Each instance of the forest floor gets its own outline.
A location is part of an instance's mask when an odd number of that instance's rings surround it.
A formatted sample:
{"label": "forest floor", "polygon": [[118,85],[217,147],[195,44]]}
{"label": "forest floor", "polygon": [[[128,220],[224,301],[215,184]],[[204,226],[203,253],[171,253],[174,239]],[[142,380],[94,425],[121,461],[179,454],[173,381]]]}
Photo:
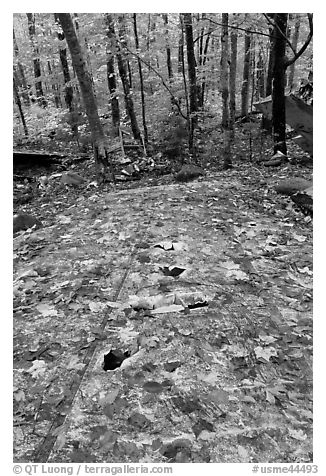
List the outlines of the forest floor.
{"label": "forest floor", "polygon": [[40,217],[44,225],[40,230],[19,233],[14,240],[14,456],[15,462],[234,462],[312,462],[312,220],[293,208],[290,200],[276,194],[273,188],[277,179],[297,175],[305,177],[308,173],[289,165],[274,170],[242,165],[229,171],[212,173],[184,185],[162,180],[154,187],[140,181],[128,188],[105,191],[92,187],[61,190],[56,196],[45,196],[23,209]]}

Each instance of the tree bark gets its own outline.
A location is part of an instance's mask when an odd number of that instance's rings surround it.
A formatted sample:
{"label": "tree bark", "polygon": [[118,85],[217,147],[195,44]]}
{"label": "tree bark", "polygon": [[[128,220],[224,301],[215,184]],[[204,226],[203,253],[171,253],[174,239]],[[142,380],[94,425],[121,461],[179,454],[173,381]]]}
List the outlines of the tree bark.
{"label": "tree bark", "polygon": [[224,13],[222,15],[222,23],[221,48],[221,75],[220,79],[221,83],[222,103],[222,128],[227,129],[229,125],[229,111],[228,107],[229,87],[228,83],[229,79],[228,66],[229,55],[228,48],[228,14]]}
{"label": "tree bark", "polygon": [[51,64],[49,60],[47,62],[49,76],[54,99],[56,108],[58,108],[62,107],[60,96],[60,95],[58,92],[58,88],[56,84],[54,82],[52,78],[53,78],[53,73]]}
{"label": "tree bark", "polygon": [[[144,138],[145,144],[148,144],[148,133],[146,119],[145,101],[144,88],[142,65],[141,61],[139,57],[137,57],[138,62],[138,66],[139,72],[141,96],[142,110],[142,118],[143,124]],[[137,27],[137,15],[135,12],[133,15],[134,32],[135,40],[135,44],[137,52],[139,52],[139,43]]]}
{"label": "tree bark", "polygon": [[33,52],[34,56],[33,64],[34,66],[34,75],[36,80],[35,85],[36,91],[36,95],[39,106],[44,108],[47,106],[47,102],[44,96],[43,90],[42,83],[38,78],[42,77],[41,76],[41,67],[38,49],[35,40],[35,16],[31,13],[27,13],[29,34]]}
{"label": "tree bark", "polygon": [[229,108],[230,116],[229,120],[230,124],[231,138],[235,137],[234,136],[234,126],[236,111],[236,81],[237,59],[237,40],[238,36],[237,34],[237,30],[232,30],[230,35],[231,47],[230,67],[229,86],[230,91]]}
{"label": "tree bark", "polygon": [[173,78],[173,74],[171,56],[171,50],[169,40],[168,20],[168,15],[166,14],[162,14],[163,19],[165,27],[165,31],[166,51],[166,59],[168,72],[168,76],[170,80]]}
{"label": "tree bark", "polygon": [[[70,84],[71,79],[67,57],[67,50],[66,45],[62,46],[60,45],[59,49],[59,53],[60,61],[64,79],[65,87],[65,102],[69,112],[72,112],[73,106],[72,108],[73,100],[73,90]],[[65,40],[64,32],[58,32],[57,35],[60,42]],[[55,21],[59,23],[58,14],[54,14]]]}
{"label": "tree bark", "polygon": [[[60,41],[59,50],[59,56],[64,79],[64,83],[65,87],[64,92],[64,96],[65,102],[70,114],[70,119],[69,121],[73,136],[75,139],[80,148],[79,139],[79,134],[77,120],[76,115],[74,111],[73,98],[73,89],[71,85],[71,78],[70,74],[68,61],[67,56],[67,49],[66,47],[65,36],[62,30],[57,32],[58,40]],[[58,14],[54,14],[55,22],[60,24]]]}
{"label": "tree bark", "polygon": [[257,65],[256,82],[256,97],[255,97],[257,101],[265,96],[265,82],[264,67],[264,63],[263,58],[262,51],[260,48],[258,55]]}
{"label": "tree bark", "polygon": [[[106,140],[102,126],[99,118],[97,106],[93,90],[91,77],[87,69],[86,62],[82,52],[70,14],[64,13],[57,13],[58,17],[68,45],[72,59],[72,63],[78,79],[91,131],[94,149],[94,153],[96,164],[99,168],[100,164],[106,167],[108,166],[108,154],[106,148]],[[112,177],[114,181],[113,172]]]}
{"label": "tree bark", "polygon": [[[210,26],[209,30],[206,35],[205,44],[204,43],[203,39],[201,36],[200,40],[204,45],[200,45],[200,65],[202,68],[202,79],[200,87],[198,87],[198,92],[199,90],[197,101],[198,99],[198,108],[203,108],[204,104],[205,95],[206,83],[206,76],[205,65],[207,60],[207,56],[210,38],[212,31],[211,27]],[[203,32],[204,34],[204,30],[202,30]]]}
{"label": "tree bark", "polygon": [[[266,83],[265,97],[271,96],[272,92],[272,82],[274,63],[274,47],[275,39],[273,33],[273,28],[269,27],[270,40],[269,45],[269,58],[267,74]],[[276,14],[271,14],[267,15],[270,16],[272,20],[274,19],[275,15]]]}
{"label": "tree bark", "polygon": [[118,65],[119,72],[121,80],[123,86],[125,103],[126,111],[129,117],[133,134],[133,138],[141,142],[141,134],[139,129],[137,120],[134,108],[134,105],[130,89],[127,70],[126,63],[123,57],[123,48],[121,45],[124,41],[124,20],[123,15],[118,15],[119,31],[119,41],[116,41],[116,54]]}
{"label": "tree bark", "polygon": [[187,116],[188,140],[189,154],[192,154],[194,149],[194,134],[190,111],[189,101],[188,88],[187,84],[185,67],[184,46],[184,23],[183,14],[180,14],[179,16],[181,32],[181,35],[179,39],[179,62],[181,62],[181,71],[183,79],[186,106]]}
{"label": "tree bark", "polygon": [[108,48],[107,71],[107,76],[108,84],[110,95],[111,107],[112,123],[115,136],[119,137],[120,118],[120,114],[119,101],[117,95],[117,85],[114,62],[114,58],[113,49],[116,49],[116,41],[114,24],[112,16],[108,14],[105,15],[105,20],[107,28],[107,35],[110,41]]}
{"label": "tree bark", "polygon": [[184,13],[183,16],[187,49],[188,74],[189,84],[189,101],[191,121],[192,133],[197,124],[197,97],[196,74],[196,63],[194,49],[193,33],[192,20],[192,13]]}
{"label": "tree bark", "polygon": [[[295,51],[297,51],[298,42],[300,29],[301,19],[299,15],[297,15],[295,23],[294,30],[291,43],[294,50]],[[288,74],[288,77],[287,86],[291,88],[292,89],[294,81],[295,66],[295,62],[293,62],[290,66]]]}
{"label": "tree bark", "polygon": [[244,58],[243,77],[241,93],[241,116],[246,116],[248,113],[249,86],[250,70],[250,53],[251,37],[251,33],[245,31],[245,51]]}
{"label": "tree bark", "polygon": [[182,31],[179,38],[178,47],[178,67],[177,69],[178,73],[182,73],[182,68],[184,57],[183,59],[184,52],[183,37],[183,33]]}
{"label": "tree bark", "polygon": [[20,116],[23,126],[25,136],[28,137],[28,131],[24,115],[20,98],[16,82],[15,75],[14,73],[13,82],[13,88],[14,98],[19,111]]}
{"label": "tree bark", "polygon": [[22,87],[21,88],[21,91],[22,97],[24,101],[27,106],[30,106],[30,99],[28,93],[28,89],[25,75],[24,68],[20,61],[19,60],[19,50],[15,35],[15,32],[13,28],[13,38],[14,52],[17,63],[16,86],[18,90],[18,86]]}
{"label": "tree bark", "polygon": [[223,141],[224,169],[228,169],[232,167],[231,154],[231,141],[230,143],[231,137],[229,126],[229,105],[228,101],[229,97],[229,74],[228,70],[229,54],[228,25],[228,13],[222,13],[222,24],[221,47],[221,78],[222,100],[222,119]]}
{"label": "tree bark", "polygon": [[285,100],[285,60],[286,42],[287,20],[287,13],[276,13],[274,19],[275,25],[273,31],[273,36],[275,37],[274,46],[274,63],[272,89],[272,105],[274,153],[278,151],[282,152],[285,156],[287,153],[286,143]]}

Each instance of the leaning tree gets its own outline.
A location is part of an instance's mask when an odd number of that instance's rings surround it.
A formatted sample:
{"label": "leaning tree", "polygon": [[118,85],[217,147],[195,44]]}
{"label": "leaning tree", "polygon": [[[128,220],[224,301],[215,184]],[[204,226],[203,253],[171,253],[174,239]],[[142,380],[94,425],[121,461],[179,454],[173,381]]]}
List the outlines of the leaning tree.
{"label": "leaning tree", "polygon": [[[98,174],[101,175],[101,165],[103,165],[106,169],[109,164],[106,137],[101,123],[99,118],[97,105],[92,85],[91,77],[86,64],[82,51],[72,20],[70,13],[59,13],[55,14],[59,20],[67,42],[70,52],[73,66],[76,72],[91,132],[94,151],[94,156]],[[111,169],[112,178],[114,179],[113,173]]]}

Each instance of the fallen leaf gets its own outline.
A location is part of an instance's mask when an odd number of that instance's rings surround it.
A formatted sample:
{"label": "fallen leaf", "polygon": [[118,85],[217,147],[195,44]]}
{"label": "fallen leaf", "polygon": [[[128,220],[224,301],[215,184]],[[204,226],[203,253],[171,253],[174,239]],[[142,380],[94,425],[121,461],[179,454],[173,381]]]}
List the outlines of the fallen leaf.
{"label": "fallen leaf", "polygon": [[256,355],[257,359],[262,359],[268,362],[269,362],[270,358],[273,357],[277,357],[277,353],[276,349],[272,347],[262,348],[261,346],[257,346],[254,350],[254,351]]}
{"label": "fallen leaf", "polygon": [[95,313],[101,312],[102,311],[106,309],[106,303],[96,302],[90,302],[89,305],[90,310]]}
{"label": "fallen leaf", "polygon": [[307,439],[307,435],[300,429],[298,430],[294,430],[289,428],[289,433],[290,437],[299,441],[305,441]]}
{"label": "fallen leaf", "polygon": [[238,445],[237,449],[238,453],[242,460],[246,460],[247,461],[249,456],[248,451],[243,447],[244,446]]}
{"label": "fallen leaf", "polygon": [[38,304],[40,305],[36,306],[37,311],[43,315],[43,317],[57,316],[58,314],[57,310],[55,309],[51,306],[47,304]]}
{"label": "fallen leaf", "polygon": [[228,402],[229,400],[229,396],[228,392],[227,392],[222,389],[217,389],[208,393],[207,398],[217,404],[223,404]]}
{"label": "fallen leaf", "polygon": [[46,363],[42,360],[34,360],[33,363],[32,367],[31,367],[26,371],[29,373],[35,378],[36,378],[41,375],[44,374],[47,369],[47,367]]}

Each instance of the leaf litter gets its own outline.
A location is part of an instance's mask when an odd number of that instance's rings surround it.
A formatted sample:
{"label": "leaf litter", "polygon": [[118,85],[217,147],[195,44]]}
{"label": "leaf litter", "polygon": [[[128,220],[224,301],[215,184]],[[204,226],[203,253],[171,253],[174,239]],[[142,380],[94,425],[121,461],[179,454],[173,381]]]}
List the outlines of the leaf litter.
{"label": "leaf litter", "polygon": [[[104,193],[85,190],[82,196],[68,195],[55,202],[42,229],[18,235],[14,243],[14,417],[15,461],[50,462],[276,462],[312,462],[312,224],[292,209],[279,207],[279,198],[264,181],[254,187],[247,176],[238,170],[206,181],[202,179],[187,185],[174,184]],[[104,359],[109,354],[117,366],[112,370],[104,370]]]}

